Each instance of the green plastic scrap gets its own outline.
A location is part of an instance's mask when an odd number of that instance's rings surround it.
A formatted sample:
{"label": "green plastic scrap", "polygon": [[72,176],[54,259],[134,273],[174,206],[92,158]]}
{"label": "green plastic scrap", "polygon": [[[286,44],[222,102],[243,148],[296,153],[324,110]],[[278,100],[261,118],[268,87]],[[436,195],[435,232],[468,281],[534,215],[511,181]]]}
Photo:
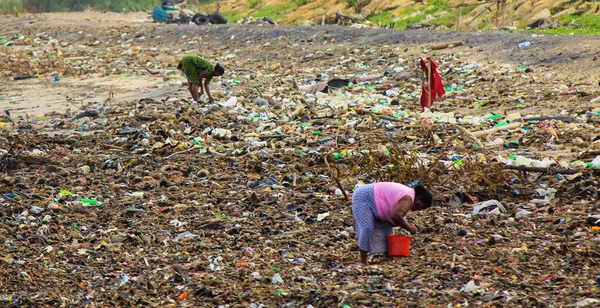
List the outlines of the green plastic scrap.
{"label": "green plastic scrap", "polygon": [[487,119],[501,119],[502,117],[502,115],[498,114],[492,114],[494,115],[490,115],[485,118]]}
{"label": "green plastic scrap", "polygon": [[302,128],[311,126],[313,123],[311,122],[307,122],[305,123],[301,123],[300,126]]}
{"label": "green plastic scrap", "polygon": [[499,123],[494,126],[496,128],[504,126],[508,124],[508,123],[507,121],[503,121]]}
{"label": "green plastic scrap", "polygon": [[58,191],[60,192],[59,193],[64,196],[70,195],[74,195],[74,194],[67,190],[62,189]]}

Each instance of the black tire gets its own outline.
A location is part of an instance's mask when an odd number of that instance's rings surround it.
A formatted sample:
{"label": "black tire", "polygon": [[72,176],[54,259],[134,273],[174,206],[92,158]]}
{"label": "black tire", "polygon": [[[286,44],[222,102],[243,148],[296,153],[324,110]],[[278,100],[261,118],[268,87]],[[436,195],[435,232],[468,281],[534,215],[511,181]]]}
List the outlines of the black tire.
{"label": "black tire", "polygon": [[201,13],[196,13],[192,18],[192,22],[193,22],[198,25],[205,25],[209,23],[207,16]]}
{"label": "black tire", "polygon": [[213,24],[226,24],[228,23],[227,18],[226,18],[219,12],[215,12],[209,16],[209,21]]}

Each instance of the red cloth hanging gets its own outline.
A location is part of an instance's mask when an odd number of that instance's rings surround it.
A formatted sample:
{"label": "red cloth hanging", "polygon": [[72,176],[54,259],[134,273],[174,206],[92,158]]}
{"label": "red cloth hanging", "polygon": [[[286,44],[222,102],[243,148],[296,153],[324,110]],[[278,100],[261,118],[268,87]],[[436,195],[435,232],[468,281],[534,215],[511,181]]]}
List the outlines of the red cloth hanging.
{"label": "red cloth hanging", "polygon": [[[423,59],[420,59],[420,64],[422,69],[425,73],[429,86],[426,84],[422,86],[422,94],[420,99],[420,103],[422,107],[422,112],[427,108],[431,108],[436,98],[437,97],[441,98],[445,93],[443,86],[441,77],[437,70],[437,66],[431,57],[426,58],[429,62],[431,70],[431,78],[429,75],[429,69]],[[432,93],[430,99],[429,88],[430,88]]]}

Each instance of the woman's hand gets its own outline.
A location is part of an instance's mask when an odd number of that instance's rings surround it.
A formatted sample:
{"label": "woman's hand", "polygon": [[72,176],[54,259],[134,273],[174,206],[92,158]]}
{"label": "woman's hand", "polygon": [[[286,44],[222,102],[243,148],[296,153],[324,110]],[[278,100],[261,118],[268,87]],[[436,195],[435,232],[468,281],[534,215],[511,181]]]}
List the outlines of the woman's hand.
{"label": "woman's hand", "polygon": [[408,231],[413,235],[417,233],[418,231],[415,225],[410,225],[409,229]]}

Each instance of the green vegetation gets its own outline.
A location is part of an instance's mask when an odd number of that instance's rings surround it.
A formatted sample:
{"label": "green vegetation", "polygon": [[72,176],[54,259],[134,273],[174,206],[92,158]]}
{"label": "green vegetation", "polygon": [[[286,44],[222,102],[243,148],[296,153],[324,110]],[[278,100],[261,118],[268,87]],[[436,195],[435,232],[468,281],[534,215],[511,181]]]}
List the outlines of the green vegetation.
{"label": "green vegetation", "polygon": [[258,5],[262,3],[262,0],[247,0],[247,4],[248,3],[250,8],[253,9],[257,7]]}
{"label": "green vegetation", "polygon": [[525,32],[548,34],[556,34],[563,35],[567,34],[586,35],[600,35],[600,16],[596,15],[583,16],[569,15],[558,17],[558,21],[562,24],[561,26],[547,29],[543,29],[521,30]]}
{"label": "green vegetation", "polygon": [[371,2],[373,0],[345,0],[347,7],[352,8],[353,8],[355,13],[358,14],[360,14],[363,8]]}
{"label": "green vegetation", "polygon": [[228,12],[224,15],[227,17],[229,23],[235,23],[240,20],[246,16],[246,11],[232,10],[230,11],[226,11]]}
{"label": "green vegetation", "polygon": [[310,3],[314,1],[312,0],[293,0],[293,1],[296,5],[297,6],[299,7]]}
{"label": "green vegetation", "polygon": [[[148,10],[155,6],[161,5],[162,0],[0,0],[0,14],[13,14],[23,12],[60,12],[93,10],[118,12]],[[451,0],[428,0],[414,6],[408,6],[388,11],[383,11],[370,17],[365,23],[386,26],[394,25],[395,28],[402,29],[410,25],[428,24],[433,25],[441,25],[451,28],[455,27],[458,12],[456,8],[447,9]],[[572,14],[559,17],[549,29],[520,29],[513,32],[521,32],[551,34],[557,34],[600,35],[600,15],[582,16],[592,8],[588,3],[579,7],[577,11]],[[272,5],[265,5],[264,0],[245,0],[246,5],[235,9],[223,12],[232,24],[247,16],[259,17],[268,16],[274,19],[281,19],[299,7],[309,4],[316,0],[284,0]],[[219,9],[219,0],[188,0],[189,7],[199,12],[210,13]],[[372,0],[339,0],[358,11]],[[482,30],[486,29],[492,21],[487,14],[478,19],[478,24],[474,26]],[[461,8],[462,21],[472,18],[469,13],[479,5],[473,5]],[[562,11],[575,0],[550,9],[552,14]],[[325,8],[319,6],[314,8],[313,13],[325,13]],[[296,16],[294,20],[288,20],[295,24],[302,23],[302,16]],[[515,2],[514,7],[519,5],[523,2]]]}
{"label": "green vegetation", "polygon": [[0,14],[12,14],[22,12],[24,11],[24,9],[21,2],[9,0],[8,1],[4,1],[0,0]]}
{"label": "green vegetation", "polygon": [[458,15],[458,10],[454,9],[446,12],[445,13],[435,17],[432,20],[428,22],[429,24],[438,25],[442,25],[446,26],[450,28],[455,26],[456,24],[457,19]]}
{"label": "green vegetation", "polygon": [[[385,11],[370,18],[369,22],[374,24],[389,25],[393,23],[395,28],[403,29],[410,25],[424,23],[429,15],[433,16],[433,18],[426,22],[427,24],[438,25],[444,25],[450,27],[455,24],[458,13],[457,9],[445,10],[445,6],[448,4],[448,0],[436,0],[429,2],[432,3],[423,10],[416,10],[413,6],[408,6],[399,11],[395,14],[391,11]],[[469,12],[475,7],[462,8],[463,15],[465,11]]]}
{"label": "green vegetation", "polygon": [[425,11],[426,14],[431,14],[437,12],[441,10],[445,10],[449,3],[449,0],[431,0],[433,1],[429,1],[429,6]]}
{"label": "green vegetation", "polygon": [[271,18],[276,19],[282,17],[288,13],[292,8],[296,8],[296,4],[292,2],[293,3],[288,3],[280,5],[278,5],[266,6],[261,8],[257,11],[251,14],[252,17],[262,17],[267,16]]}

